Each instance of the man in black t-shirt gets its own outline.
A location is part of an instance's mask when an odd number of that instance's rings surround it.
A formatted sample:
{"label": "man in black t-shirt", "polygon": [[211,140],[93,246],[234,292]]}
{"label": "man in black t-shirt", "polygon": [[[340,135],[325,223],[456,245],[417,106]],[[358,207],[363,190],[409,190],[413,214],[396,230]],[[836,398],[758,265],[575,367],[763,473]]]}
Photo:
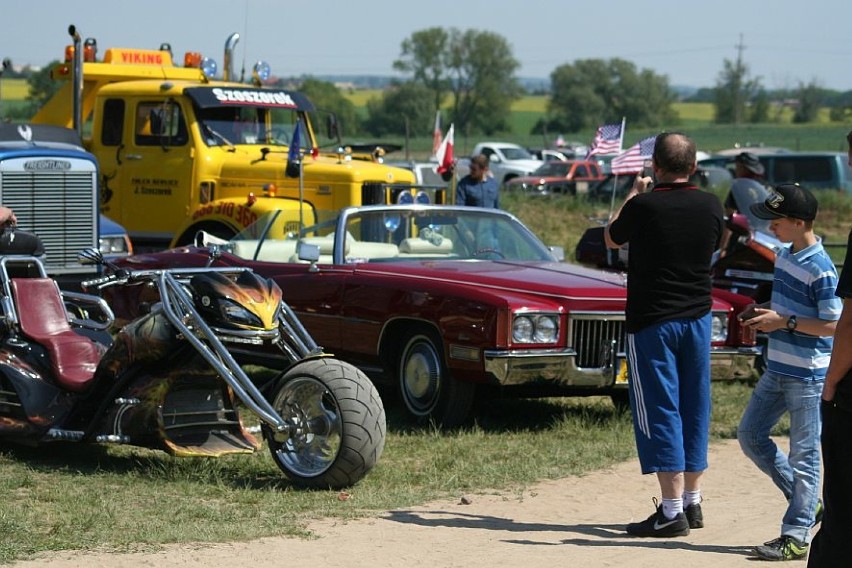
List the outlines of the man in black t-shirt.
{"label": "man in black t-shirt", "polygon": [[688,181],[696,166],[695,143],[682,133],[663,133],[656,138],[653,156],[653,170],[657,183],[651,188],[651,178],[638,178],[621,207],[611,219],[605,231],[607,246],[615,249],[629,242],[626,319],[631,407],[638,453],[643,473],[656,473],[662,493],[662,503],[647,520],[628,524],[627,533],[643,537],[671,537],[688,535],[691,528],[703,528],[700,487],[701,475],[706,468],[710,412],[711,260],[722,234],[723,216],[721,204],[716,196],[701,191]]}
{"label": "man in black t-shirt", "polygon": [[[823,512],[822,525],[811,543],[808,568],[845,568],[852,563],[852,557],[846,543],[852,533],[852,231],[850,231],[843,268],[835,294],[843,300],[843,311],[835,329],[833,349],[823,388],[822,401],[822,433],[821,438],[823,465]],[[852,131],[846,136],[849,144],[848,161],[852,167]]]}

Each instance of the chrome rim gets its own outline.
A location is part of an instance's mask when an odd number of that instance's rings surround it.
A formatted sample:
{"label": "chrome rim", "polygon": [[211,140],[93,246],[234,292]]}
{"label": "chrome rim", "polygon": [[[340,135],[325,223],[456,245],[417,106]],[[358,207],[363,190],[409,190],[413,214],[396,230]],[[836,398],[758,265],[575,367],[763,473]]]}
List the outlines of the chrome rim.
{"label": "chrome rim", "polygon": [[420,416],[428,414],[433,410],[439,397],[442,378],[441,373],[441,363],[437,350],[429,339],[423,336],[418,336],[411,339],[405,349],[401,361],[401,390],[405,402],[410,411]]}
{"label": "chrome rim", "polygon": [[334,462],[340,450],[343,430],[341,411],[339,405],[329,389],[320,381],[310,378],[296,378],[287,382],[280,390],[273,404],[277,413],[291,425],[287,439],[277,443],[274,455],[288,471],[303,477],[313,477],[324,473]]}

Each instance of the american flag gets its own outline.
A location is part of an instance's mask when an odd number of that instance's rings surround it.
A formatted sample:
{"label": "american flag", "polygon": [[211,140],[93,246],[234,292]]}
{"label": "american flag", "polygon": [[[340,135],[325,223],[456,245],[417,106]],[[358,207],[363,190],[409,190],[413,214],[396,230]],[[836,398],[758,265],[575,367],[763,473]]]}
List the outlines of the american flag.
{"label": "american flag", "polygon": [[592,156],[598,154],[615,154],[621,151],[623,128],[623,122],[616,124],[604,124],[598,128],[586,157],[587,160]]}
{"label": "american flag", "polygon": [[620,154],[611,161],[611,172],[616,175],[640,173],[646,160],[651,159],[653,154],[656,136],[650,136],[641,140],[624,152]]}

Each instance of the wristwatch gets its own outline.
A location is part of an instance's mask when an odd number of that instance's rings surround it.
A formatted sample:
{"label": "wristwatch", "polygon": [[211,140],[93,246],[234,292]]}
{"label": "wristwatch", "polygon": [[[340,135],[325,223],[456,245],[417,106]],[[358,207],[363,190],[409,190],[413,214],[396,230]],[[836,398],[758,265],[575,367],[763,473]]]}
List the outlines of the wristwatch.
{"label": "wristwatch", "polygon": [[792,315],[787,319],[786,326],[789,331],[794,331],[797,327],[797,319],[796,315]]}

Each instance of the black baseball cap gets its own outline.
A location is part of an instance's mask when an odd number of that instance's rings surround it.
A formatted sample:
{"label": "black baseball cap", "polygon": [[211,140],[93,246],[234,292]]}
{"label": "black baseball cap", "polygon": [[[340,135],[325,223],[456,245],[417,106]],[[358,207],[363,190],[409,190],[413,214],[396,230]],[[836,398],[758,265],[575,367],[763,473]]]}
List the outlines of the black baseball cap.
{"label": "black baseball cap", "polygon": [[765,172],[765,168],[756,155],[750,152],[742,152],[735,157],[735,162],[741,164],[754,175],[762,176]]}
{"label": "black baseball cap", "polygon": [[808,221],[815,220],[818,209],[818,202],[813,193],[798,184],[781,184],[774,188],[764,202],[752,204],[749,209],[759,218],[769,220],[787,217]]}

